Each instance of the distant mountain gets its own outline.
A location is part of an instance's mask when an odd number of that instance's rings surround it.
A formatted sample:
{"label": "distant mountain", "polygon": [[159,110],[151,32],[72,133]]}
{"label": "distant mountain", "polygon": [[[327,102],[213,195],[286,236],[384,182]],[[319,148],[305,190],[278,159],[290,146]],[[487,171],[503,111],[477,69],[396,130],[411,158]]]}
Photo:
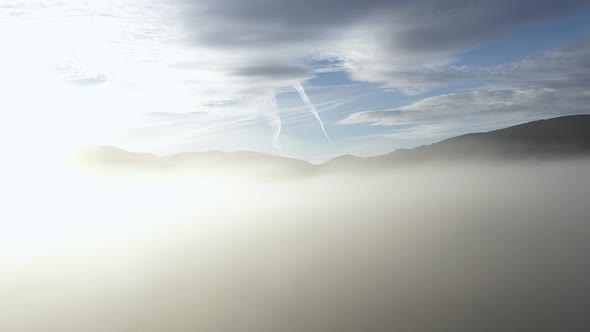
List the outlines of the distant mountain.
{"label": "distant mountain", "polygon": [[485,133],[473,133],[447,139],[440,142],[411,149],[400,149],[386,155],[367,158],[361,158],[350,156],[344,156],[336,158],[324,164],[324,168],[339,168],[371,166],[388,167],[400,165],[429,162],[449,162],[471,160],[521,160],[525,159],[544,160],[585,157],[590,157],[590,115],[575,115],[535,121]]}
{"label": "distant mountain", "polygon": [[157,171],[164,172],[190,172],[194,174],[201,174],[222,173],[227,174],[239,172],[243,174],[254,175],[271,178],[287,175],[298,175],[309,174],[313,169],[313,165],[301,160],[253,152],[238,152],[228,153],[215,151],[209,152],[191,152],[165,156],[159,156],[154,154],[136,153],[110,146],[94,146],[82,150],[74,158],[76,162],[86,168],[100,173],[117,174],[132,172],[136,173]]}
{"label": "distant mountain", "polygon": [[401,149],[382,156],[364,158],[348,155],[338,157],[320,165],[313,165],[301,160],[251,152],[195,152],[164,156],[128,152],[114,147],[100,146],[89,148],[79,154],[78,159],[84,164],[100,171],[112,173],[134,171],[176,170],[203,173],[210,173],[214,172],[254,174],[266,177],[279,177],[285,175],[301,175],[358,168],[385,168],[431,162],[450,162],[476,160],[522,160],[526,159],[543,160],[590,157],[590,115],[575,115],[531,122],[485,133],[473,133],[451,138],[437,143],[412,149]]}

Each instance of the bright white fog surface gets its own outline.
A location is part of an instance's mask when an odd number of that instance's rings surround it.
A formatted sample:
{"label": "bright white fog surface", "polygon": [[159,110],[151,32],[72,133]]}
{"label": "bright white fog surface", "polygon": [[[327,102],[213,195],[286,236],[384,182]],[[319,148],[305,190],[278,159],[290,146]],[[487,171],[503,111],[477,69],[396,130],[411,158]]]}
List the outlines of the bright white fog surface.
{"label": "bright white fog surface", "polygon": [[401,168],[368,174],[356,172],[271,179],[240,174],[239,165],[231,172],[205,175],[190,171],[134,174],[97,175],[90,172],[49,170],[6,175],[0,221],[0,330],[13,332],[250,331],[575,331],[583,321],[588,303],[587,282],[590,278],[587,254],[590,247],[590,161],[573,162],[474,164]]}

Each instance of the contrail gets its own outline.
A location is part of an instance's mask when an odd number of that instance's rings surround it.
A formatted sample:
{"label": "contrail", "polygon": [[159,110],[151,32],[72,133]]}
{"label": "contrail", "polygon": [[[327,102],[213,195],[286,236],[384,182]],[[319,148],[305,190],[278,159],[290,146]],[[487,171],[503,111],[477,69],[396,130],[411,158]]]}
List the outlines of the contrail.
{"label": "contrail", "polygon": [[294,88],[297,90],[301,98],[306,105],[310,111],[315,117],[319,123],[323,133],[326,138],[329,142],[332,142],[326,131],[323,123],[316,108],[310,100],[308,96],[300,82],[295,82],[297,83],[293,83]]}
{"label": "contrail", "polygon": [[278,153],[282,155],[282,149],[279,140],[282,128],[282,123],[280,117],[277,115],[273,122],[273,126],[275,130],[275,132],[273,138],[273,146]]}
{"label": "contrail", "polygon": [[277,110],[277,106],[276,95],[272,94],[270,101],[269,111],[268,116],[274,131],[272,144],[275,150],[281,155],[283,154],[279,139],[282,129],[282,122]]}

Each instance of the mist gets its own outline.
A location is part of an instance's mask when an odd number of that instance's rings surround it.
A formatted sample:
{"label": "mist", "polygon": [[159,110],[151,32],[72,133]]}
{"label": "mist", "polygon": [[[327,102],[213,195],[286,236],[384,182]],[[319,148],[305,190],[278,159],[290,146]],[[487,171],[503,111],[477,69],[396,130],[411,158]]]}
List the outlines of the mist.
{"label": "mist", "polygon": [[587,289],[590,271],[586,256],[590,249],[590,160],[569,161],[471,162],[403,167],[387,170],[361,170],[292,175],[293,165],[279,165],[290,176],[254,176],[237,162],[222,170],[214,167],[209,171],[161,167],[112,172],[80,170],[59,176],[25,174],[12,180],[16,184],[27,179],[29,193],[3,211],[0,251],[0,330],[13,332],[242,331],[364,331],[582,331],[590,298]]}

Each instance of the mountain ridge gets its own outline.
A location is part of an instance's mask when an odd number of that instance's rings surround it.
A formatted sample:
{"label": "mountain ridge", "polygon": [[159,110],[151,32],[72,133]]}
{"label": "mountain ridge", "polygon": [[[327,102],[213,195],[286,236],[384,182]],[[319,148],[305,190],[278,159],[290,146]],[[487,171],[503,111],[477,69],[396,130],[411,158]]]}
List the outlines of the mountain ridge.
{"label": "mountain ridge", "polygon": [[222,171],[237,166],[241,169],[250,169],[272,175],[287,173],[307,174],[319,169],[323,171],[358,167],[383,168],[432,162],[449,162],[471,160],[521,160],[525,159],[544,160],[584,157],[590,157],[590,114],[581,114],[534,121],[488,132],[471,133],[446,139],[439,142],[410,149],[399,149],[384,155],[364,158],[352,155],[342,155],[316,166],[304,160],[249,151],[227,152],[214,151],[204,152],[189,152],[165,156],[143,153],[130,152],[111,146],[96,146],[86,150],[80,156],[85,164],[96,164],[104,166],[110,170],[135,169],[212,169]]}

